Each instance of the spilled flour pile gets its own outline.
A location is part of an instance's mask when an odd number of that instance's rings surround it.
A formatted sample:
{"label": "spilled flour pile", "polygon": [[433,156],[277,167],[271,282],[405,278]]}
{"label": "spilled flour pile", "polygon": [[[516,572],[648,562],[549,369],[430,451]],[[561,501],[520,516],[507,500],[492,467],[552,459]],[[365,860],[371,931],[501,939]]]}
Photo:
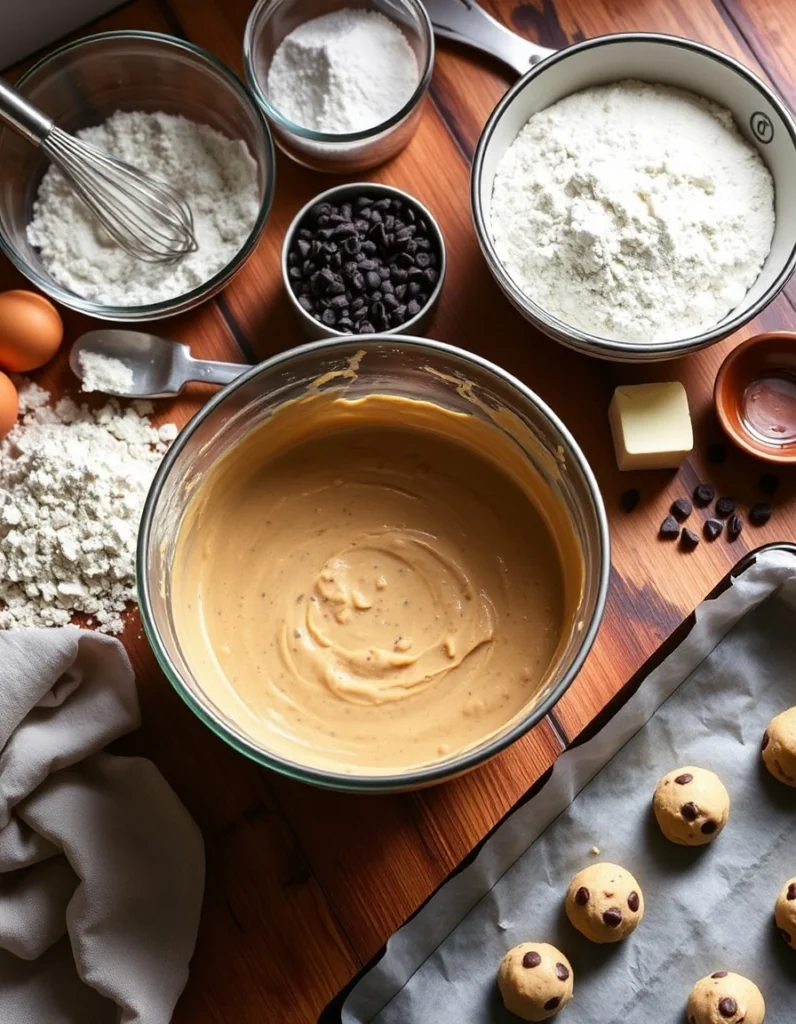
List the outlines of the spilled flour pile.
{"label": "spilled flour pile", "polygon": [[119,633],[124,628],[120,614],[128,602],[135,600],[135,555],[137,531],[145,497],[160,460],[178,431],[173,424],[153,428],[150,419],[152,404],[140,402],[122,410],[114,399],[95,412],[65,397],[50,407],[48,393],[32,383],[24,383],[19,392],[21,420],[0,444],[0,628],[67,625],[75,612],[89,616],[90,624],[104,632]]}

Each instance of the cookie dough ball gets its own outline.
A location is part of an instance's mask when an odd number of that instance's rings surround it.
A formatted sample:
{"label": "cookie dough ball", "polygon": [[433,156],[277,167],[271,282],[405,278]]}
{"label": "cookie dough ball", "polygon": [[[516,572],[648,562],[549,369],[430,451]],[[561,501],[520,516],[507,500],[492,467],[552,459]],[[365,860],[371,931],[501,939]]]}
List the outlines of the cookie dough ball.
{"label": "cookie dough ball", "polygon": [[762,744],[762,758],[772,775],[789,786],[796,787],[796,707],[792,707],[773,718],[764,734]]}
{"label": "cookie dough ball", "polygon": [[659,781],[653,797],[653,809],[660,828],[667,839],[680,845],[697,846],[712,842],[722,830],[727,821],[730,808],[730,799],[727,790],[717,775],[711,771],[694,766],[686,766],[670,772]]}
{"label": "cookie dough ball", "polygon": [[775,918],[777,926],[784,940],[796,951],[796,876],[786,883],[777,900],[775,911]]}
{"label": "cookie dough ball", "polygon": [[687,1012],[689,1024],[763,1024],[765,1017],[765,1004],[762,994],[754,983],[740,975],[723,971],[719,971],[695,983],[688,1001]]}
{"label": "cookie dough ball", "polygon": [[573,974],[571,965],[565,956],[553,946],[545,943],[528,943],[515,946],[503,957],[498,974],[498,985],[507,1009],[526,1021],[539,1022],[552,1017],[573,998]]}
{"label": "cookie dough ball", "polygon": [[585,868],[573,877],[567,893],[565,906],[567,915],[572,925],[587,938],[596,943],[610,943],[619,941],[635,930],[644,915],[644,901],[640,886],[632,874],[621,867],[611,863],[599,863]]}

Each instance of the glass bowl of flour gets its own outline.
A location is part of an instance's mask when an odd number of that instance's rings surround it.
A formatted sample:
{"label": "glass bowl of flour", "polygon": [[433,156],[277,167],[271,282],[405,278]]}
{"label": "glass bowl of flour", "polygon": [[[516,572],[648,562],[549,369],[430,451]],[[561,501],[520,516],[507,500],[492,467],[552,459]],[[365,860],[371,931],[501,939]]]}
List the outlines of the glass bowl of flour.
{"label": "glass bowl of flour", "polygon": [[244,39],[244,61],[247,81],[268,120],[278,146],[299,163],[316,170],[349,175],[378,165],[395,156],[410,140],[418,125],[434,62],[434,34],[427,12],[420,0],[368,0],[362,3],[344,0],[259,0],[249,16]]}
{"label": "glass bowl of flour", "polygon": [[501,100],[485,126],[474,159],[471,186],[472,209],[478,238],[489,268],[505,295],[530,323],[559,342],[585,354],[618,361],[653,361],[681,357],[726,337],[759,314],[784,286],[796,266],[796,127],[788,110],[764,83],[734,59],[693,41],[663,35],[634,33],[596,38],[556,53],[534,66]]}
{"label": "glass bowl of flour", "polygon": [[64,305],[102,319],[131,322],[157,319],[193,308],[223,288],[251,254],[265,225],[274,192],[274,149],[267,123],[243,86],[228,68],[200,48],[168,36],[144,32],[111,32],[89,37],[66,45],[41,60],[17,82],[18,89],[63,128],[174,185],[191,205],[199,250],[170,265],[143,263],[123,252],[82,205],[40,151],[8,129],[0,129],[0,244],[17,268],[41,290]]}

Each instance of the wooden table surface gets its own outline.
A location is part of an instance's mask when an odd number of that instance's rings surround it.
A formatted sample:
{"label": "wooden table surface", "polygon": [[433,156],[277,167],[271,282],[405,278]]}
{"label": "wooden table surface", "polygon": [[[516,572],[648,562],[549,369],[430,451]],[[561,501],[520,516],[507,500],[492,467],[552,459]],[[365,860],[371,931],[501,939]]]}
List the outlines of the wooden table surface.
{"label": "wooden table surface", "polygon": [[[744,332],[688,360],[633,368],[594,361],[564,349],[536,332],[510,308],[486,270],[471,225],[468,196],[469,165],[481,126],[512,79],[502,67],[475,53],[441,42],[424,118],[409,148],[371,176],[409,190],[435,211],[451,252],[449,273],[431,335],[484,354],[526,381],[563,417],[590,460],[603,492],[611,521],[613,564],[610,595],[602,629],[585,668],[551,715],[511,749],[467,777],[425,792],[380,798],[325,793],[264,771],[229,749],[198,722],[166,683],[143,636],[137,612],[131,612],[124,638],[137,672],[145,725],[119,749],[153,758],[204,830],[209,873],[200,934],[191,976],[174,1018],[176,1024],[302,1024],[314,1021],[325,1004],[554,760],[741,556],[763,543],[796,535],[796,473],[782,473],[774,518],[761,530],[748,526],[736,542],[704,543],[689,556],[655,538],[670,502],[704,480],[747,505],[760,498],[756,485],[766,467],[732,449],[723,465],[709,464],[705,450],[722,436],[711,407],[711,386],[720,361],[737,341],[762,329],[796,329],[796,281]],[[552,48],[615,30],[657,30],[698,39],[733,55],[769,81],[795,107],[792,55],[796,46],[793,0],[531,0],[523,4],[494,0],[487,8],[516,31]],[[162,324],[163,333],[190,344],[196,356],[252,362],[291,347],[301,340],[282,289],[278,259],[285,229],[298,207],[335,180],[304,170],[279,155],[275,204],[258,250],[223,294],[199,310]],[[620,474],[615,467],[606,412],[617,383],[678,378],[689,393],[697,441],[694,453],[678,473]],[[77,33],[130,28],[157,30],[193,40],[242,73],[241,43],[251,0],[135,0]],[[160,418],[183,424],[208,393],[197,387],[177,401],[158,406]],[[55,393],[72,387],[64,352],[35,378]],[[630,515],[621,510],[620,494],[630,486],[641,489],[642,505]],[[7,261],[0,259],[0,288],[25,286]],[[65,311],[68,339],[90,326],[87,318]]]}

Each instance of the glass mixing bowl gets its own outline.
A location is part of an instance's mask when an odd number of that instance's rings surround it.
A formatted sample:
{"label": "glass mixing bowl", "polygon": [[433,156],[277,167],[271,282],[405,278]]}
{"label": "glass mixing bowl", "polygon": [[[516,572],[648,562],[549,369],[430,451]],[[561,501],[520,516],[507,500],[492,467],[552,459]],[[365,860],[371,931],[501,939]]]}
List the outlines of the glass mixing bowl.
{"label": "glass mixing bowl", "polygon": [[25,235],[40,182],[49,162],[42,152],[9,128],[0,129],[0,245],[14,264],[32,283],[56,301],[100,319],[134,321],[157,319],[193,308],[223,288],[250,255],[264,227],[273,197],[275,180],[274,149],[268,126],[245,88],[229,68],[198,47],[163,34],[125,31],[94,35],[63,46],[39,61],[15,83],[21,93],[69,132],[100,123],[117,110],[171,113],[202,123],[231,138],[243,140],[257,164],[260,208],[251,232],[236,256],[210,279],[189,292],[152,305],[113,306],[96,303],[67,290],[54,279]]}
{"label": "glass mixing bowl", "polygon": [[[594,476],[572,436],[554,413],[525,384],[480,357],[443,343],[410,337],[360,336],[315,342],[283,353],[252,369],[217,394],[184,429],[160,465],[144,508],[138,543],[137,571],[140,606],[146,633],[165,674],[182,698],[204,723],[236,750],[287,776],[329,788],[361,792],[382,792],[414,788],[446,780],[474,768],[519,738],[544,717],[573,681],[593,642],[604,611],[610,563],[608,528],[604,507]],[[557,658],[525,713],[483,744],[430,766],[391,775],[344,774],[287,761],[257,744],[212,702],[195,678],[175,627],[171,576],[175,548],[185,512],[201,477],[245,435],[285,403],[301,396],[325,374],[338,374],[327,383],[351,398],[374,394],[387,394],[431,402],[450,410],[489,418],[466,394],[488,409],[508,410],[530,431],[533,441],[514,440],[545,483],[553,490],[572,525],[584,567],[580,601]],[[365,351],[355,375],[348,369],[355,354]],[[463,379],[472,384],[470,391],[456,386]]]}
{"label": "glass mixing bowl", "polygon": [[315,17],[352,6],[349,0],[259,0],[249,15],[244,38],[244,59],[246,76],[251,90],[265,112],[280,148],[299,163],[316,170],[348,175],[374,167],[392,158],[408,143],[417,128],[434,64],[434,34],[427,12],[420,0],[364,0],[353,5],[357,8],[375,11],[390,19],[401,29],[417,58],[419,78],[415,91],[402,108],[384,122],[366,130],[349,134],[319,132],[299,125],[285,117],[268,99],[267,78],[273,55],[284,38],[299,25]]}

